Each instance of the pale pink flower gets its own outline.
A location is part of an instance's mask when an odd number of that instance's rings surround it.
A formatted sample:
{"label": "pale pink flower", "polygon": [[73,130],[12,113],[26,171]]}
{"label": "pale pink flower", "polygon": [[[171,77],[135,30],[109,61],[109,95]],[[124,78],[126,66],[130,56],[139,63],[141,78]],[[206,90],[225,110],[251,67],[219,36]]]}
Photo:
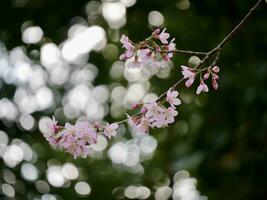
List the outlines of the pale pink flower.
{"label": "pale pink flower", "polygon": [[146,111],[145,116],[149,122],[153,122],[157,116],[161,114],[164,110],[164,108],[160,106],[155,102],[149,102],[151,103],[147,103],[143,106],[147,109],[147,113]]}
{"label": "pale pink flower", "polygon": [[150,124],[146,118],[144,117],[143,116],[140,120],[140,121],[138,125],[134,127],[136,131],[137,130],[139,132],[144,133],[148,133],[149,131]]}
{"label": "pale pink flower", "polygon": [[134,57],[136,58],[132,61],[129,61],[129,63],[127,63],[127,67],[130,68],[141,68],[143,65],[143,63],[139,61],[137,57]]}
{"label": "pale pink flower", "polygon": [[156,127],[159,128],[169,126],[167,125],[174,122],[174,117],[178,115],[178,113],[175,109],[175,108],[170,106],[167,110],[166,107],[161,113],[153,118],[155,120],[152,123],[152,127]]}
{"label": "pale pink flower", "polygon": [[196,94],[198,95],[202,92],[208,92],[209,90],[203,79],[201,79],[200,82],[200,84],[197,89]]}
{"label": "pale pink flower", "polygon": [[204,80],[205,80],[209,79],[210,75],[210,72],[208,71],[204,74],[204,78],[203,76]]}
{"label": "pale pink flower", "polygon": [[116,129],[119,127],[117,123],[113,123],[111,124],[107,123],[106,127],[104,129],[104,135],[110,139],[112,137],[110,136],[115,136],[117,134]]}
{"label": "pale pink flower", "polygon": [[170,34],[169,33],[165,33],[166,29],[166,27],[158,36],[159,40],[164,44],[168,44],[168,40],[167,40],[170,36]]}
{"label": "pale pink flower", "polygon": [[181,67],[182,69],[182,74],[186,80],[187,79],[188,79],[185,84],[187,86],[185,87],[190,87],[193,83],[195,79],[196,74],[193,69],[190,68],[182,65]]}
{"label": "pale pink flower", "polygon": [[217,81],[219,78],[219,76],[218,75],[213,73],[212,76],[212,85],[215,90],[219,89],[218,88],[218,84]]}
{"label": "pale pink flower", "polygon": [[169,104],[173,107],[174,107],[181,104],[181,101],[178,97],[179,94],[178,91],[172,91],[172,89],[170,88],[167,93],[167,97],[166,99]]}
{"label": "pale pink flower", "polygon": [[97,142],[97,134],[95,128],[87,122],[78,122],[74,125],[72,125],[68,123],[65,124],[64,130],[60,133],[58,143],[58,147],[63,150],[73,155],[75,159],[80,156],[84,157],[88,156],[89,152],[89,145],[94,144]]}
{"label": "pale pink flower", "polygon": [[153,52],[149,49],[141,49],[137,51],[137,56],[140,61],[141,62],[145,64],[148,64],[152,62],[153,60]]}
{"label": "pale pink flower", "polygon": [[167,61],[171,61],[169,60],[173,57],[173,53],[172,51],[176,50],[176,44],[174,42],[175,38],[173,38],[169,44],[164,47],[165,50],[169,52],[164,55],[164,60]]}
{"label": "pale pink flower", "polygon": [[160,29],[159,28],[155,29],[152,33],[152,37],[157,38],[158,38],[158,36],[160,33]]}
{"label": "pale pink flower", "polygon": [[56,121],[54,116],[52,116],[52,121],[49,121],[47,125],[49,130],[50,135],[55,133],[61,128],[57,125],[57,121]]}
{"label": "pale pink flower", "polygon": [[127,60],[125,59],[130,58],[132,57],[134,53],[135,47],[132,43],[127,36],[123,35],[122,36],[120,40],[120,42],[124,45],[122,46],[126,49],[125,53],[120,56],[120,60]]}
{"label": "pale pink flower", "polygon": [[148,133],[149,131],[150,124],[148,120],[143,116],[141,117],[137,117],[133,118],[127,114],[126,114],[128,119],[128,123],[130,127],[131,127],[135,130],[142,133]]}
{"label": "pale pink flower", "polygon": [[219,89],[218,88],[218,84],[216,79],[212,79],[212,85],[215,90]]}
{"label": "pale pink flower", "polygon": [[213,72],[215,73],[219,73],[220,69],[218,66],[214,66],[212,69]]}

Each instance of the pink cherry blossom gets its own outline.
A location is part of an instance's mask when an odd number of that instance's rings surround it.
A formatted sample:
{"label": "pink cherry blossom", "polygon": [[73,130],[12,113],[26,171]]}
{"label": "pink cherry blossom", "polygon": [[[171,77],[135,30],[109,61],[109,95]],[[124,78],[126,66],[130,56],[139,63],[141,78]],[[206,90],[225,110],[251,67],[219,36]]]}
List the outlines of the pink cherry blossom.
{"label": "pink cherry blossom", "polygon": [[140,61],[141,62],[145,64],[148,64],[152,62],[153,60],[153,56],[154,56],[152,51],[149,49],[141,49],[137,51],[137,54],[138,58]]}
{"label": "pink cherry blossom", "polygon": [[213,72],[215,73],[219,73],[220,70],[218,66],[214,66],[212,69]]}
{"label": "pink cherry blossom", "polygon": [[200,84],[197,89],[196,94],[198,95],[202,92],[208,92],[209,90],[203,79],[201,79]]}
{"label": "pink cherry blossom", "polygon": [[148,133],[149,131],[150,124],[149,122],[144,116],[138,117],[133,118],[127,114],[126,114],[128,119],[128,123],[130,127],[131,127],[135,130],[142,133]]}
{"label": "pink cherry blossom", "polygon": [[138,57],[134,57],[136,58],[132,61],[130,61],[127,63],[127,67],[130,68],[141,68],[143,65],[143,63],[138,60]]}
{"label": "pink cherry blossom", "polygon": [[181,66],[182,70],[182,74],[186,80],[187,79],[188,79],[185,84],[187,86],[185,87],[190,87],[193,83],[195,79],[196,74],[193,69],[190,68],[185,66]]}
{"label": "pink cherry blossom", "polygon": [[170,88],[167,93],[167,95],[166,99],[169,104],[173,107],[174,107],[181,104],[181,100],[178,98],[177,98],[179,94],[178,91],[172,91],[172,89]]}
{"label": "pink cherry blossom", "polygon": [[178,113],[175,109],[174,107],[170,107],[167,109],[163,109],[161,113],[157,115],[153,118],[152,127],[155,127],[160,128],[168,126],[168,124],[173,123],[174,121],[174,117],[178,115]]}
{"label": "pink cherry blossom", "polygon": [[48,125],[49,133],[53,134],[57,132],[58,131],[60,127],[57,125],[57,121],[56,121],[54,116],[52,116],[52,121],[48,122],[47,127]]}
{"label": "pink cherry blossom", "polygon": [[212,85],[215,90],[219,89],[218,88],[218,84],[217,81],[219,78],[219,76],[217,74],[213,73],[212,76]]}
{"label": "pink cherry blossom", "polygon": [[126,60],[127,58],[131,58],[134,54],[135,47],[132,43],[127,36],[123,35],[122,36],[120,42],[122,43],[124,48],[126,49],[125,53],[120,56],[120,60]]}
{"label": "pink cherry blossom", "polygon": [[168,44],[168,40],[167,40],[170,36],[170,34],[169,33],[165,33],[166,29],[166,27],[158,36],[159,40],[164,44]]}
{"label": "pink cherry blossom", "polygon": [[157,116],[161,114],[164,110],[164,108],[160,106],[155,102],[149,102],[151,103],[147,103],[143,106],[147,109],[147,113],[146,111],[145,116],[147,118],[149,122],[153,122]]}
{"label": "pink cherry blossom", "polygon": [[107,123],[106,127],[104,129],[104,135],[108,138],[109,138],[110,140],[111,136],[115,136],[117,134],[116,129],[119,127],[117,123],[113,123],[111,124]]}
{"label": "pink cherry blossom", "polygon": [[87,157],[90,152],[90,148],[88,147],[92,144],[95,144],[97,141],[97,134],[95,128],[87,122],[78,122],[74,125],[72,125],[68,123],[66,123],[63,130],[57,133],[54,137],[53,145],[58,148],[73,155],[75,159],[80,156],[83,157]]}

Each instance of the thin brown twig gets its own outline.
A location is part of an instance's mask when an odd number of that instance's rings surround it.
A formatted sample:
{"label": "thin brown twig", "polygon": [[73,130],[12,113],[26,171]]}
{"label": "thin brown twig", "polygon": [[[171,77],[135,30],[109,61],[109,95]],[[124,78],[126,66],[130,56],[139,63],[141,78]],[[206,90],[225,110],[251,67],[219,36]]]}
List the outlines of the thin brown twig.
{"label": "thin brown twig", "polygon": [[[258,0],[256,4],[251,8],[245,16],[234,28],[217,46],[208,52],[204,52],[186,51],[184,50],[166,51],[166,53],[178,53],[188,55],[194,55],[205,56],[201,61],[196,68],[199,68],[203,66],[209,59],[211,57],[216,53],[217,53],[212,65],[215,65],[219,59],[220,53],[225,44],[229,42],[236,34],[240,32],[240,31],[248,21],[249,19],[254,13],[263,1],[264,0]],[[182,78],[174,84],[171,88],[173,90],[177,88],[185,79],[186,78]],[[157,102],[161,101],[166,95],[168,91],[166,91],[160,95],[156,101]],[[128,119],[125,119],[116,123],[120,124],[124,123],[128,121]],[[135,117],[140,115],[142,113],[137,113],[131,117]]]}

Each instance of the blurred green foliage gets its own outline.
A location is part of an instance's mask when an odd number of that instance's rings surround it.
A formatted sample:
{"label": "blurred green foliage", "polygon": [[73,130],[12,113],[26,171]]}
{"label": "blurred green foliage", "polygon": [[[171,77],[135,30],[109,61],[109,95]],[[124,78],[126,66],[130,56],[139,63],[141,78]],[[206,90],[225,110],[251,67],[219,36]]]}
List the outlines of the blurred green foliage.
{"label": "blurred green foliage", "polygon": [[[85,174],[92,189],[89,199],[112,199],[112,191],[115,187],[136,184],[144,185],[152,189],[164,177],[172,178],[175,172],[181,169],[188,170],[198,181],[198,189],[210,199],[267,199],[267,163],[267,71],[266,49],[267,45],[266,5],[262,5],[260,10],[253,17],[239,35],[235,38],[224,48],[218,63],[221,68],[219,86],[219,90],[196,96],[193,89],[181,88],[190,99],[190,103],[186,103],[181,106],[176,124],[164,130],[150,131],[159,141],[158,147],[152,159],[144,162],[145,173],[140,176],[121,170],[112,167],[112,163],[107,159],[102,160],[80,159],[74,161],[76,165],[85,169]],[[151,33],[151,29],[148,25],[147,16],[151,10],[158,10],[163,14],[168,31],[176,38],[177,48],[187,50],[206,51],[212,48],[230,31],[245,14],[255,1],[230,0],[222,1],[205,0],[201,1],[191,0],[189,9],[183,10],[178,9],[174,0],[140,0],[132,7],[127,9],[127,24],[121,31],[126,33],[135,41],[140,41]],[[42,27],[46,37],[45,41],[52,41],[58,44],[66,38],[66,32],[73,17],[80,16],[86,18],[84,7],[88,1],[82,0],[77,1],[73,0],[64,1],[56,0],[31,0],[24,6],[20,8],[14,6],[13,1],[6,0],[0,2],[1,15],[0,22],[0,38],[6,45],[9,50],[22,44],[21,37],[21,24],[28,20]],[[37,130],[31,133],[18,129],[16,125],[9,127],[0,122],[1,129],[9,133],[10,138],[21,138],[30,144],[39,143],[44,147],[42,156],[37,163],[41,176],[45,176],[46,161],[51,158],[56,158],[63,162],[67,160],[74,162],[69,156],[61,152],[54,152]],[[181,77],[179,66],[187,63],[188,56],[177,56],[174,60],[174,66],[170,78],[162,81],[156,77],[151,79],[152,86],[151,90],[159,94],[165,90]],[[112,81],[108,74],[110,67],[114,60],[105,60],[101,54],[93,53],[89,61],[99,67],[99,75],[95,81],[96,84],[103,83],[107,84]],[[58,194],[64,199],[80,199],[72,187],[56,189],[52,188],[51,193]],[[23,182],[27,186],[24,194],[18,194],[17,199],[33,199],[34,195],[38,194],[33,183]],[[1,98],[12,96],[15,90],[14,86],[2,85],[0,92]],[[102,19],[97,22],[109,32],[107,23]],[[39,48],[39,44],[27,46],[28,52],[33,49]],[[33,114],[37,118],[50,112],[43,112]],[[20,178],[19,167],[13,170]],[[0,170],[6,166],[0,160]]]}

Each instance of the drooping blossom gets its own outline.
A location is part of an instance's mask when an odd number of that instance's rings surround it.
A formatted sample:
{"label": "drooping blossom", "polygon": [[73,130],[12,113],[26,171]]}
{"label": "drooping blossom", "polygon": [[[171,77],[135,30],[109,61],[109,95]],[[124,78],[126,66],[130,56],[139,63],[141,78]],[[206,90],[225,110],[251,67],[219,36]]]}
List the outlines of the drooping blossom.
{"label": "drooping blossom", "polygon": [[110,124],[108,122],[104,129],[104,134],[106,137],[110,139],[112,137],[110,136],[115,136],[117,134],[116,129],[118,129],[118,127],[119,127],[117,123],[114,123]]}
{"label": "drooping blossom", "polygon": [[123,45],[123,49],[124,47],[126,51],[120,56],[121,61],[122,60],[125,60],[132,57],[134,54],[135,47],[131,42],[127,36],[123,35],[122,36],[120,40],[120,41]]}
{"label": "drooping blossom", "polygon": [[173,51],[176,50],[176,44],[174,43],[175,39],[176,38],[173,38],[168,45],[164,45],[164,49],[167,53],[164,54],[164,60],[166,61],[170,61],[173,56]]}
{"label": "drooping blossom", "polygon": [[219,89],[218,88],[218,84],[217,81],[219,78],[219,76],[217,74],[213,73],[212,76],[212,85],[215,90]]}
{"label": "drooping blossom", "polygon": [[167,95],[166,99],[169,104],[173,107],[174,107],[181,104],[181,101],[178,97],[179,94],[178,91],[172,91],[172,89],[170,88],[167,93]]}
{"label": "drooping blossom", "polygon": [[72,154],[75,159],[78,157],[86,157],[88,156],[90,152],[90,148],[88,147],[92,144],[95,144],[97,141],[97,134],[95,129],[87,122],[78,122],[74,125],[72,125],[68,123],[66,123],[64,129],[61,133],[60,138],[58,142],[59,148],[66,152]]}
{"label": "drooping blossom", "polygon": [[168,40],[167,40],[170,36],[170,34],[165,32],[167,30],[165,29],[159,34],[159,38],[160,40],[163,44],[167,44],[168,42]]}
{"label": "drooping blossom", "polygon": [[139,61],[138,57],[136,56],[134,59],[134,60],[128,62],[127,65],[128,68],[141,68],[143,65],[143,63]]}
{"label": "drooping blossom", "polygon": [[209,91],[208,87],[205,83],[203,79],[201,79],[200,82],[200,84],[197,89],[196,94],[198,95],[202,92],[208,92]]}
{"label": "drooping blossom", "polygon": [[187,81],[185,83],[186,87],[190,87],[193,83],[195,79],[196,73],[194,70],[188,67],[182,65],[181,67],[182,69],[182,74]]}
{"label": "drooping blossom", "polygon": [[142,63],[146,65],[151,63],[153,61],[154,55],[154,54],[150,49],[146,48],[147,49],[141,49],[137,51],[137,56]]}
{"label": "drooping blossom", "polygon": [[145,116],[150,124],[151,124],[151,127],[155,127],[159,128],[167,126],[169,123],[173,123],[174,122],[174,118],[178,113],[175,108],[175,107],[170,106],[169,108],[166,108],[163,106],[158,105],[156,102],[150,102],[152,103],[145,104],[147,111],[145,114]]}

